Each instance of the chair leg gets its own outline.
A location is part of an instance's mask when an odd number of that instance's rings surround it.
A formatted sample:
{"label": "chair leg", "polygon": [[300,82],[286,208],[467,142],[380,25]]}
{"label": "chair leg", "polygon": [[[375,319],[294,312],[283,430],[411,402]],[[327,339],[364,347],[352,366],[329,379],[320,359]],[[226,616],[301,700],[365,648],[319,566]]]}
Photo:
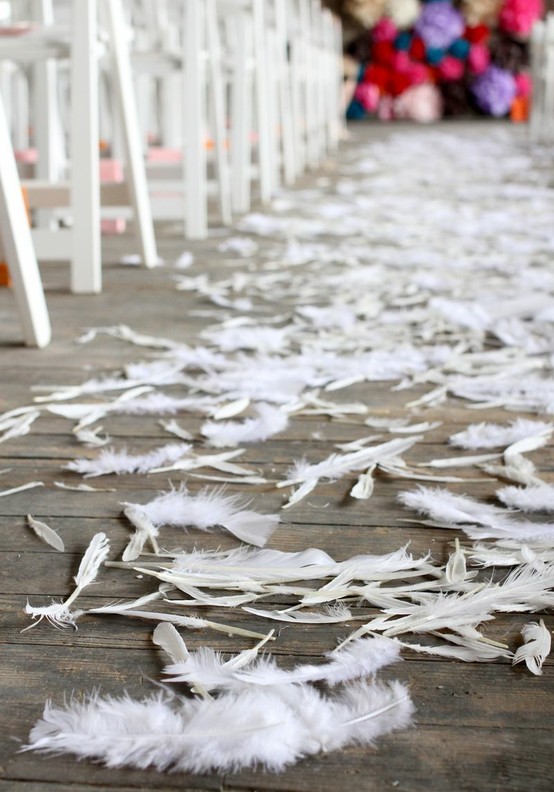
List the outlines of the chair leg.
{"label": "chair leg", "polygon": [[203,0],[186,0],[184,18],[183,55],[185,71],[184,84],[184,148],[183,157],[185,192],[185,226],[186,236],[191,239],[202,239],[207,237],[208,229],[207,206],[207,159],[205,143],[206,98],[205,83],[205,35],[204,13],[205,9]]}
{"label": "chair leg", "polygon": [[119,102],[122,133],[126,157],[125,175],[133,207],[135,228],[142,260],[147,267],[157,266],[158,258],[139,128],[139,123],[132,78],[129,56],[124,37],[126,26],[121,0],[110,0],[104,4],[105,14],[111,46],[115,83]]}
{"label": "chair leg", "polygon": [[5,257],[13,280],[14,290],[22,325],[26,344],[30,346],[44,347],[49,343],[51,336],[51,327],[34,250],[23,200],[7,122],[2,101],[0,98],[0,150],[3,154],[0,158],[0,235]]}
{"label": "chair leg", "polygon": [[258,149],[260,196],[262,203],[267,205],[271,201],[274,183],[273,175],[272,146],[272,132],[270,122],[268,71],[267,66],[267,41],[265,25],[265,0],[253,0],[254,48],[256,105],[256,124],[258,136]]}
{"label": "chair leg", "polygon": [[216,8],[213,0],[209,0],[206,5],[206,26],[208,58],[210,74],[215,150],[217,177],[221,218],[224,225],[230,225],[232,220],[231,213],[231,196],[230,175],[226,144],[224,85],[222,71],[222,65],[221,46],[219,37]]}
{"label": "chair leg", "polygon": [[235,56],[233,67],[231,102],[231,151],[233,208],[236,212],[243,213],[249,211],[251,204],[252,147],[251,140],[253,92],[252,87],[252,46],[253,34],[250,16],[240,11],[235,22],[236,28]]}
{"label": "chair leg", "polygon": [[73,210],[73,249],[71,263],[71,290],[76,293],[100,293],[102,286],[100,224],[100,214],[98,94],[97,35],[97,0],[73,0],[73,13],[71,127],[71,203]]}

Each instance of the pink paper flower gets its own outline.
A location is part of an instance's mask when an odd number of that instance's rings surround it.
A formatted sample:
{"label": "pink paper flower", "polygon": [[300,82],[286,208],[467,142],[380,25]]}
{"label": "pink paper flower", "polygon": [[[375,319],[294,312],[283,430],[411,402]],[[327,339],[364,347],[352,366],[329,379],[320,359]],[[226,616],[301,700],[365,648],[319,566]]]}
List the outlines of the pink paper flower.
{"label": "pink paper flower", "polygon": [[411,61],[406,72],[408,76],[412,85],[418,85],[423,83],[427,81],[429,75],[428,68],[423,64],[417,62]]}
{"label": "pink paper flower", "polygon": [[462,78],[464,73],[464,63],[457,58],[450,56],[446,56],[438,66],[439,72],[443,79],[449,81],[458,80]]}
{"label": "pink paper flower", "polygon": [[395,53],[392,63],[392,66],[395,71],[403,72],[407,72],[409,68],[411,61],[409,56],[407,52],[403,51],[399,51]]}
{"label": "pink paper flower", "polygon": [[379,102],[380,92],[378,87],[372,83],[362,82],[356,88],[354,95],[354,99],[360,103],[366,112],[371,113],[376,112]]}
{"label": "pink paper flower", "polygon": [[441,118],[442,114],[442,98],[440,92],[436,86],[428,83],[420,85],[413,86],[408,89],[394,101],[394,113],[396,118],[414,121],[420,123],[430,123]]}
{"label": "pink paper flower", "polygon": [[479,44],[473,44],[470,49],[468,57],[468,68],[473,75],[479,75],[486,71],[486,70],[490,64],[491,58],[489,49],[485,45]]}
{"label": "pink paper flower", "polygon": [[531,95],[532,91],[532,79],[530,75],[526,73],[521,73],[515,76],[517,95],[522,97],[527,98]]}
{"label": "pink paper flower", "polygon": [[379,120],[384,121],[388,121],[392,120],[394,116],[393,109],[393,100],[391,96],[385,95],[380,100],[377,113]]}
{"label": "pink paper flower", "polygon": [[377,42],[380,41],[393,41],[396,37],[398,33],[398,29],[394,22],[389,18],[385,16],[379,20],[373,29],[372,34],[373,40]]}
{"label": "pink paper flower", "polygon": [[507,32],[519,37],[527,38],[530,34],[533,26],[536,21],[541,18],[544,13],[544,5],[543,0],[505,0],[504,4],[500,12],[500,27]]}

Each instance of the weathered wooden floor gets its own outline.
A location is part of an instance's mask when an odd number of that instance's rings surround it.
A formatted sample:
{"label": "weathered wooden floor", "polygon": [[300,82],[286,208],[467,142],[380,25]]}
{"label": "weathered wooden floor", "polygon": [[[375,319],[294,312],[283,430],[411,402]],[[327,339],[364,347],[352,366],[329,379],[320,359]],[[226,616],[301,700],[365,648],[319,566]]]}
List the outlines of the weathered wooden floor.
{"label": "weathered wooden floor", "polygon": [[[380,792],[385,790],[494,792],[552,789],[552,763],[554,699],[552,662],[540,678],[508,663],[466,664],[406,653],[404,664],[394,666],[389,676],[409,682],[417,710],[415,727],[381,739],[375,749],[355,748],[307,759],[281,774],[248,771],[227,775],[190,776],[109,769],[64,757],[48,757],[18,752],[48,698],[61,703],[64,694],[100,688],[104,693],[144,695],[159,678],[160,658],[150,639],[152,625],[119,618],[87,618],[77,630],[56,630],[43,622],[26,633],[25,603],[42,604],[67,595],[81,555],[95,532],[106,531],[112,542],[111,558],[117,558],[130,535],[119,504],[138,492],[154,494],[167,486],[167,475],[102,477],[97,486],[116,486],[118,491],[92,494],[56,490],[52,482],[78,480],[62,466],[82,453],[65,418],[40,417],[29,435],[0,444],[0,490],[41,479],[46,486],[0,499],[0,617],[1,621],[0,692],[2,702],[0,764],[0,790],[83,792],[94,788],[124,792],[141,789],[326,791],[343,790]],[[101,296],[79,297],[67,294],[67,267],[55,265],[43,268],[54,333],[52,345],[41,352],[22,348],[10,294],[0,292],[0,411],[32,403],[32,386],[76,384],[88,377],[119,371],[124,364],[139,359],[142,351],[104,336],[85,346],[75,345],[75,338],[87,327],[124,322],[135,329],[192,343],[205,320],[191,312],[202,306],[197,297],[174,291],[168,266],[149,272],[117,263],[130,246],[125,238],[106,243],[105,289]],[[346,497],[353,480],[322,485],[288,515],[269,546],[288,551],[317,546],[339,559],[363,552],[389,553],[409,541],[414,555],[430,549],[437,559],[446,558],[453,532],[410,526],[394,498],[404,483],[382,477],[371,501],[357,501]],[[334,449],[333,443],[357,438],[359,427],[317,418],[303,418],[274,440],[250,447],[242,459],[264,470],[269,478],[282,474],[295,457],[320,458]],[[310,626],[285,625],[271,650],[286,662],[318,658],[350,631],[350,625]],[[108,417],[102,424],[113,438],[137,452],[151,446],[153,437],[167,440],[154,417]],[[151,591],[143,580],[107,568],[82,598],[84,607]],[[216,251],[219,238],[189,245],[167,230],[159,241],[163,258],[173,261],[185,248],[195,251],[195,271],[219,272],[224,256]],[[414,454],[441,456],[447,436],[468,420],[465,411],[454,402],[425,412],[425,420],[441,419],[443,426],[414,449]],[[362,400],[385,415],[401,415],[405,398],[386,383],[351,387],[342,398]],[[24,525],[28,513],[45,520],[64,537],[67,551],[60,555],[39,541]],[[513,642],[529,615],[499,617],[487,631],[488,636]],[[266,484],[256,488],[255,503],[264,512],[279,508],[283,493]],[[236,545],[231,538],[189,532],[186,546],[223,547]],[[212,633],[208,644],[226,652],[248,647],[249,642]],[[551,449],[544,449],[533,456],[541,470],[552,470]],[[493,493],[495,482],[486,480],[471,491],[485,497]],[[235,624],[252,625],[254,618],[238,612],[229,616]],[[204,634],[190,633],[186,640],[195,648],[207,640]],[[481,413],[479,420],[506,420],[491,410]],[[193,431],[200,420],[187,416],[182,422]],[[451,486],[453,491],[464,492],[463,485]]]}

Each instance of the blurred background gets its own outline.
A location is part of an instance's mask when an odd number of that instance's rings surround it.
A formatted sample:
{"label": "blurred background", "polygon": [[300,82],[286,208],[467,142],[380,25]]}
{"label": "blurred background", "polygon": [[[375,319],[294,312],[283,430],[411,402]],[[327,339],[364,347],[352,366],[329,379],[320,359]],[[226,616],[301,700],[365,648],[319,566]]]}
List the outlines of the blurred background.
{"label": "blurred background", "polygon": [[507,118],[514,122],[525,122],[528,118],[532,88],[530,54],[530,41],[535,23],[554,7],[553,0],[327,0],[326,4],[342,19],[345,56],[345,103],[349,120],[373,118],[385,121],[400,119],[425,123],[443,118],[484,117]]}

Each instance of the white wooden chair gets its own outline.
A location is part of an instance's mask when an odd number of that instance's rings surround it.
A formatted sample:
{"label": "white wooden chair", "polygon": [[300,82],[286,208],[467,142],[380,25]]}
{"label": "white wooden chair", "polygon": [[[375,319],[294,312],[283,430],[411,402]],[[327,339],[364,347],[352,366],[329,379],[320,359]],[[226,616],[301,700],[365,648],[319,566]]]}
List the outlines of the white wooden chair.
{"label": "white wooden chair", "polygon": [[32,241],[24,202],[3,102],[0,95],[0,150],[3,154],[0,158],[0,257],[8,265],[26,344],[30,346],[44,347],[49,343],[51,336],[51,327]]}
{"label": "white wooden chair", "polygon": [[[212,184],[217,194],[220,220],[227,226],[231,221],[230,174],[227,149],[226,108],[219,29],[217,22],[215,0],[189,0],[185,3],[172,3],[162,0],[153,6],[149,0],[136,0],[132,5],[135,21],[134,44],[132,58],[136,79],[147,110],[142,117],[143,145],[147,151],[152,132],[163,147],[179,144],[180,154],[178,163],[151,163],[147,168],[154,213],[157,218],[183,218],[186,238],[205,238],[208,230],[208,200]],[[207,148],[208,140],[213,141],[213,153],[209,156]],[[210,180],[209,171],[212,164],[213,160],[215,179]],[[139,28],[145,24],[149,26],[146,30]]]}
{"label": "white wooden chair", "polygon": [[[51,229],[50,224],[33,229],[32,235],[39,260],[69,260],[71,264],[71,290],[77,293],[95,293],[101,291],[100,196],[101,192],[99,180],[98,63],[101,52],[98,30],[97,0],[74,1],[61,7],[71,11],[65,26],[53,25],[52,0],[35,0],[40,6],[39,21],[43,23],[16,39],[0,39],[0,59],[34,65],[36,75],[44,63],[43,77],[44,99],[34,121],[37,132],[41,179],[25,182],[32,208],[54,210],[64,206],[71,219],[71,227]],[[111,59],[110,71],[119,105],[127,167],[125,184],[102,187],[105,202],[132,206],[140,255],[146,266],[154,266],[158,260],[139,139],[127,44],[124,37],[121,0],[105,0],[101,3],[108,44],[103,54]],[[70,62],[69,160],[70,164],[69,181],[58,181],[53,166],[53,118],[57,117],[56,75],[48,68],[59,61]]]}

